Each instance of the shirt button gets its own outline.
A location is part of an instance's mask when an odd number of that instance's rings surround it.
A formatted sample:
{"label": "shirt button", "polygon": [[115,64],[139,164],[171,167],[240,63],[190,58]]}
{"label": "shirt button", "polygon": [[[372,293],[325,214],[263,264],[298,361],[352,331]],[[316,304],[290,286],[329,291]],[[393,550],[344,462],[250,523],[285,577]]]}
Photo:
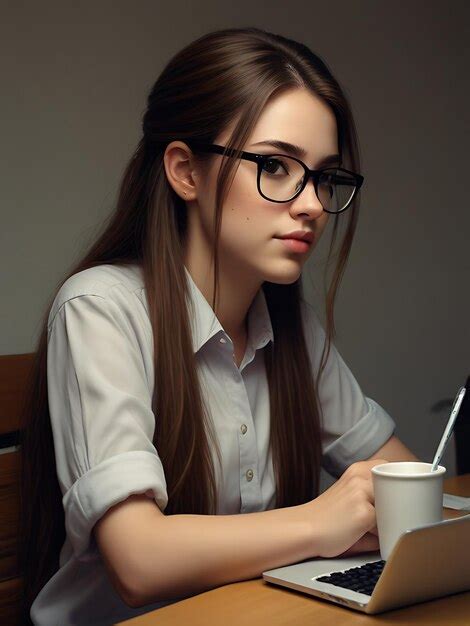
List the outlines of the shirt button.
{"label": "shirt button", "polygon": [[220,343],[224,343],[224,344],[226,343],[226,339],[222,337],[222,338],[219,339]]}
{"label": "shirt button", "polygon": [[246,475],[247,481],[251,481],[252,480],[254,475],[253,470],[249,469],[248,471],[247,469]]}
{"label": "shirt button", "polygon": [[247,430],[247,426],[244,424],[242,424],[240,429],[243,435],[244,434],[245,434]]}

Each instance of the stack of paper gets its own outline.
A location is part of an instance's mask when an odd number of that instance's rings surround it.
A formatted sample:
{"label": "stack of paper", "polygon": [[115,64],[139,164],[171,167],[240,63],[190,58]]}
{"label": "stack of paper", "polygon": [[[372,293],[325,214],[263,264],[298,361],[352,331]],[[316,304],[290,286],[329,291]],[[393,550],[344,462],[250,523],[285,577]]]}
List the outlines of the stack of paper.
{"label": "stack of paper", "polygon": [[445,493],[443,495],[443,507],[466,511],[470,511],[470,497],[465,497],[457,496]]}

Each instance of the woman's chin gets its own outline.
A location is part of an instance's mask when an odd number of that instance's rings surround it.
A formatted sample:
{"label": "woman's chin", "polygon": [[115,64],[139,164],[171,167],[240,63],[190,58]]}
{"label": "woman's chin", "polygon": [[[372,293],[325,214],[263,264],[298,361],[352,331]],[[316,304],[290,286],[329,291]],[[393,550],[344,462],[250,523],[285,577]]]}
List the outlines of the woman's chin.
{"label": "woman's chin", "polygon": [[265,280],[277,284],[291,284],[298,280],[301,275],[302,268],[301,264],[297,262],[295,263],[291,261],[290,263],[285,265],[281,268],[278,267],[277,270],[273,268],[270,272],[265,272]]}

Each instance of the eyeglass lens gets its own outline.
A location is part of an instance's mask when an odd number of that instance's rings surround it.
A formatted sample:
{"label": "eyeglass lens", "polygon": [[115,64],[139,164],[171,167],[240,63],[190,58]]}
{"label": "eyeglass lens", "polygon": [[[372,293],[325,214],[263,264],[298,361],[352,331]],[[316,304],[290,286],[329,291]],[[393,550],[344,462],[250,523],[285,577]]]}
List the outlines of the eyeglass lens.
{"label": "eyeglass lens", "polygon": [[[286,201],[294,196],[303,183],[305,171],[301,164],[289,157],[282,155],[273,155],[263,163],[260,179],[260,189],[265,196],[273,200]],[[320,176],[317,188],[317,195],[324,209],[334,212],[339,211],[347,205],[355,191],[356,185],[356,179],[345,171],[334,167],[327,167]]]}

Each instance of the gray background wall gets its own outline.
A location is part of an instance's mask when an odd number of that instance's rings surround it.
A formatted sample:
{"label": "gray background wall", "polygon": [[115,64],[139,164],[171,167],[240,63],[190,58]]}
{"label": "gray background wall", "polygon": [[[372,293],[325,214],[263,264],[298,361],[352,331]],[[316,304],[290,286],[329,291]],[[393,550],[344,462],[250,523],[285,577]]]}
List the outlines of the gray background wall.
{"label": "gray background wall", "polygon": [[[432,406],[441,399],[453,397],[469,371],[469,211],[467,178],[468,104],[468,3],[450,1],[443,10],[441,2],[292,1],[288,4],[263,1],[169,3],[147,1],[106,1],[92,2],[3,3],[0,31],[2,90],[0,102],[1,154],[0,204],[2,215],[1,249],[2,289],[0,355],[33,351],[47,300],[68,268],[82,254],[113,205],[122,171],[139,137],[147,92],[171,55],[198,36],[215,28],[256,25],[303,41],[326,61],[350,98],[360,138],[363,174],[365,178],[359,227],[337,303],[337,347],[366,394],[382,404],[398,423],[397,435],[422,459],[430,462],[448,415],[448,409],[432,412]],[[305,289],[314,305],[320,292],[327,230],[305,271]],[[450,476],[456,474],[452,441],[443,459]]]}

